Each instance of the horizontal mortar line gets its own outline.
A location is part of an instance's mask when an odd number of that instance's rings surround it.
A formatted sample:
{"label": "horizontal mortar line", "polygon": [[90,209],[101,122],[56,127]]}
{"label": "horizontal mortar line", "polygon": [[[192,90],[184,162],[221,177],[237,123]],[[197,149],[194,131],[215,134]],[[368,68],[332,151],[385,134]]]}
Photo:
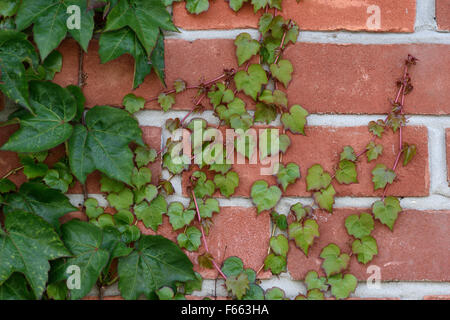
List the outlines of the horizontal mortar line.
{"label": "horizontal mortar line", "polygon": [[[399,197],[401,206],[405,210],[433,211],[450,210],[450,202],[447,196],[436,195],[432,195],[427,197]],[[375,201],[380,200],[380,197],[336,197],[334,208],[357,208],[366,209],[370,208]],[[275,209],[280,213],[287,214],[290,206],[298,202],[302,202],[305,206],[313,203],[312,197],[282,197]],[[217,198],[221,207],[239,207],[250,208],[255,206],[250,198],[240,197],[233,197],[229,199]],[[187,207],[191,198],[180,195],[167,196],[168,203],[176,201],[182,202]],[[68,196],[71,202],[75,206],[80,206],[83,202],[83,195],[79,194],[69,194]],[[95,198],[99,201],[99,205],[106,207],[109,204],[103,194],[89,194],[89,197]]]}
{"label": "horizontal mortar line", "polygon": [[[387,33],[365,32],[335,31],[301,31],[296,42],[315,43],[346,44],[378,44],[382,45],[389,44],[413,44],[417,43],[430,44],[450,44],[450,33],[441,32],[429,30],[420,30],[413,33]],[[180,39],[190,41],[205,39],[235,39],[240,33],[247,32],[255,39],[259,39],[259,31],[255,29],[210,30],[188,30],[180,29],[180,33],[172,32],[165,32],[166,39]]]}

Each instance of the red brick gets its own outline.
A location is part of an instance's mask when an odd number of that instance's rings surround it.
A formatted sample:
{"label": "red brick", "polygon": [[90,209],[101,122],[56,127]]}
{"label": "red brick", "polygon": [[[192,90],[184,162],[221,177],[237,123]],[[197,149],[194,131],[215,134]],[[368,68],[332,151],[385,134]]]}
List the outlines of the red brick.
{"label": "red brick", "polygon": [[77,85],[78,83],[79,68],[80,48],[78,44],[74,39],[68,39],[64,40],[57,50],[63,55],[63,63],[61,72],[55,74],[53,81],[61,86],[65,87],[69,85]]}
{"label": "red brick", "polygon": [[[266,212],[257,216],[255,208],[229,207],[221,207],[220,214],[214,214],[212,220],[213,224],[207,237],[207,242],[210,252],[220,267],[225,258],[232,256],[238,256],[243,260],[245,268],[250,268],[257,270],[263,265],[268,249],[268,241],[270,237],[270,217]],[[205,252],[203,243],[198,252],[191,252],[185,251],[188,256],[194,264],[194,270],[200,272],[203,277],[209,279],[216,279],[218,272],[214,269],[203,269],[198,266],[197,257]],[[157,233],[175,242],[178,235],[182,230],[178,232],[173,231],[167,216],[164,216],[164,223],[159,228]],[[142,222],[137,223],[143,234],[156,234],[150,229],[146,229]],[[270,277],[270,273],[266,272],[260,272],[257,278],[266,278]]]}
{"label": "red brick", "polygon": [[448,0],[436,0],[436,17],[438,28],[438,29],[443,30],[450,31],[450,1]]}
{"label": "red brick", "polygon": [[[414,32],[416,4],[414,0],[403,0],[394,2],[387,0],[361,0],[357,1],[351,0],[328,1],[324,0],[316,1],[302,1],[298,4],[296,0],[284,0],[282,15],[297,22],[302,30],[325,30],[329,31],[336,30],[366,31],[397,32]],[[174,21],[176,25],[184,29],[222,29],[245,28],[256,28],[261,13],[254,14],[253,7],[248,3],[237,13],[229,8],[228,2],[221,0],[210,3],[210,10],[197,16],[188,13],[183,2],[174,4]],[[371,30],[367,25],[368,18],[373,14],[367,12],[369,5],[376,5],[380,7],[381,13],[381,28],[377,30]]]}
{"label": "red brick", "polygon": [[[288,90],[290,104],[300,104],[311,113],[364,114],[384,114],[391,109],[387,99],[395,97],[396,91],[395,81],[402,75],[403,62],[409,52],[421,60],[411,71],[413,82],[415,89],[406,99],[406,113],[411,114],[450,114],[450,90],[446,90],[450,85],[450,58],[448,45],[419,44],[397,45],[347,45],[299,43],[286,49],[286,57],[294,63],[293,79]],[[167,83],[170,88],[175,79],[184,79],[190,85],[197,85],[203,80],[211,79],[223,73],[223,68],[236,68],[237,64],[233,40],[225,39],[199,40],[191,42],[170,39],[166,41],[166,69]],[[123,56],[104,65],[100,65],[97,49],[97,43],[93,42],[84,62],[84,72],[88,74],[87,84],[84,88],[88,106],[108,104],[121,105],[123,97],[130,92],[133,79],[134,61],[130,56]],[[157,96],[162,88],[157,79],[151,74],[135,93],[147,99]],[[191,110],[196,91],[190,90],[177,96],[174,109]],[[161,109],[155,101],[145,106],[150,109]],[[246,99],[248,109],[253,109],[254,103]],[[183,59],[180,59],[179,52],[183,52]]]}
{"label": "red brick", "polygon": [[[367,267],[373,265],[381,267],[381,281],[450,281],[448,266],[450,262],[450,255],[448,249],[450,245],[449,231],[450,221],[450,211],[420,211],[408,210],[400,213],[392,232],[385,226],[376,221],[372,236],[377,240],[379,254],[370,262],[366,265],[358,263],[356,257],[352,257],[348,271],[361,280],[366,280],[371,275],[366,273]],[[320,211],[316,211],[316,215],[319,226],[320,237],[315,242],[307,258],[300,249],[296,248],[291,240],[288,256],[288,270],[294,279],[303,279],[309,270],[315,270],[322,274],[321,265],[323,260],[319,258],[321,250],[330,243],[335,243],[341,248],[341,252],[351,253],[351,244],[353,240],[347,233],[344,224],[346,217],[351,214],[371,211],[362,209],[338,209],[333,215]]]}
{"label": "red brick", "polygon": [[450,295],[430,295],[428,296],[424,296],[424,300],[450,300]]}
{"label": "red brick", "polygon": [[[20,166],[19,159],[16,152],[0,151],[0,176],[2,176],[11,170]],[[146,144],[158,151],[161,149],[161,128],[157,127],[147,127],[141,127],[143,131],[143,139]],[[100,193],[100,173],[97,171],[89,175],[86,183],[88,193]],[[46,163],[50,166],[55,163],[65,155],[65,150],[63,146],[50,150]],[[4,144],[9,138],[18,128],[17,125],[0,128],[0,146]],[[158,160],[148,166],[152,172],[152,183],[156,184],[158,183],[161,171],[161,161]],[[18,185],[19,185],[26,181],[26,178],[22,172],[15,174],[9,178]],[[67,193],[78,194],[82,193],[81,185],[77,182],[75,186]]]}
{"label": "red brick", "polygon": [[[371,139],[371,135],[366,127],[345,127],[340,128],[324,127],[310,127],[305,128],[306,136],[288,134],[291,140],[291,145],[283,159],[283,163],[294,162],[300,166],[301,178],[296,183],[288,187],[284,196],[308,196],[312,194],[306,191],[306,183],[307,169],[317,163],[321,164],[326,171],[334,173],[334,168],[337,164],[344,146],[351,145],[357,153],[364,149],[367,144]],[[417,146],[417,156],[405,167],[399,165],[397,171],[397,180],[389,188],[387,194],[401,196],[427,196],[429,191],[428,147],[427,136],[427,128],[418,126],[409,126],[404,129],[404,141]],[[333,181],[337,196],[382,196],[382,189],[374,193],[371,172],[378,162],[392,168],[396,156],[398,145],[398,134],[393,135],[391,129],[384,134],[382,141],[377,139],[377,143],[381,143],[384,147],[383,154],[375,161],[368,163],[366,156],[362,156],[357,166],[358,178],[359,183],[348,185],[340,185]],[[240,183],[234,196],[242,196],[249,197],[251,187],[256,180],[265,180],[270,184],[275,184],[277,179],[273,176],[260,175],[261,166],[257,164],[234,164],[232,169],[238,173],[240,178]],[[183,185],[185,195],[191,172],[184,172],[183,177]],[[208,178],[213,179],[212,174]]]}
{"label": "red brick", "polygon": [[446,131],[446,146],[447,164],[447,178],[450,185],[450,128],[447,128]]}

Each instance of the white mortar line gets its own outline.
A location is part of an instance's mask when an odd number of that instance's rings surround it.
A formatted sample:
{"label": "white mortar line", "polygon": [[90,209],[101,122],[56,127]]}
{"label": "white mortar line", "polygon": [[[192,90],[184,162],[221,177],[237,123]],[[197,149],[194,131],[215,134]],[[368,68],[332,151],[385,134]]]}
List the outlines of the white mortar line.
{"label": "white mortar line", "polygon": [[415,28],[416,32],[423,30],[437,30],[437,24],[435,18],[435,0],[416,0],[416,17]]}

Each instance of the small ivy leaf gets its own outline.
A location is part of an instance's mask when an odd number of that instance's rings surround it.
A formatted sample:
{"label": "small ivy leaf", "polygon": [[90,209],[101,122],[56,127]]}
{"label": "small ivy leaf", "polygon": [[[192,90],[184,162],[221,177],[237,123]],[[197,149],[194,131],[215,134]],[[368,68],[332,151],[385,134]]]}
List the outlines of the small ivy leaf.
{"label": "small ivy leaf", "polygon": [[134,216],[130,211],[126,210],[121,210],[114,215],[114,221],[119,225],[131,225],[134,221]]}
{"label": "small ivy leaf", "polygon": [[299,222],[294,222],[289,225],[289,239],[295,240],[296,246],[302,250],[307,257],[309,249],[311,247],[314,241],[314,238],[320,236],[319,229],[318,225],[316,221],[311,219],[307,219],[303,224]]}
{"label": "small ivy leaf", "polygon": [[171,109],[172,105],[175,104],[175,99],[174,95],[170,94],[161,93],[158,97],[158,102],[163,110],[166,112],[170,109]]}
{"label": "small ivy leaf", "polygon": [[351,274],[345,274],[343,277],[342,274],[338,274],[328,278],[328,283],[331,287],[331,291],[332,295],[339,299],[343,299],[347,298],[350,294],[355,291],[357,285],[357,281],[356,277]]}
{"label": "small ivy leaf", "polygon": [[137,97],[137,96],[133,94],[129,94],[124,97],[122,104],[128,112],[132,114],[144,108],[145,103],[145,99],[141,97]]}
{"label": "small ivy leaf", "polygon": [[367,158],[369,162],[373,160],[375,160],[381,155],[383,150],[383,146],[380,144],[376,144],[372,141],[366,146],[367,152]]}
{"label": "small ivy leaf", "polygon": [[27,178],[27,179],[31,180],[31,179],[43,177],[47,174],[48,170],[48,166],[45,164],[40,162],[36,163],[32,158],[32,157],[25,155],[19,155],[20,161],[22,164],[24,168],[23,167],[23,172]]}
{"label": "small ivy leaf", "polygon": [[273,18],[273,15],[269,13],[266,13],[262,15],[258,22],[259,30],[261,33],[263,35],[269,31],[269,28]]}
{"label": "small ivy leaf", "polygon": [[185,91],[186,87],[186,82],[181,79],[178,79],[174,81],[174,86],[176,93],[180,93],[184,91]]}
{"label": "small ivy leaf", "polygon": [[307,296],[306,297],[303,295],[299,295],[294,299],[297,300],[323,300],[325,299],[324,295],[325,294],[318,289],[312,289],[307,292]]}
{"label": "small ivy leaf", "polygon": [[352,162],[356,161],[356,155],[353,148],[350,146],[345,146],[342,153],[340,154],[340,158],[341,162],[343,160],[353,161]]}
{"label": "small ivy leaf", "polygon": [[131,179],[132,184],[137,188],[140,189],[151,181],[152,174],[150,169],[145,167],[143,167],[139,169],[135,168],[133,169],[133,173]]}
{"label": "small ivy leaf", "polygon": [[322,267],[326,274],[328,278],[333,275],[338,274],[347,268],[349,263],[350,257],[345,253],[341,253],[340,249],[337,245],[333,244],[329,244],[328,246],[324,247],[320,255],[320,258],[324,259],[323,264],[322,262]]}
{"label": "small ivy leaf", "polygon": [[394,133],[401,127],[399,126],[403,126],[406,124],[406,120],[405,116],[401,114],[391,113],[390,113],[388,117],[387,126],[392,128],[392,129]]}
{"label": "small ivy leaf", "polygon": [[62,193],[66,193],[73,181],[73,177],[70,170],[66,164],[62,162],[59,162],[54,165],[53,169],[49,170],[46,174],[43,179],[46,185],[54,189],[61,191]]}
{"label": "small ivy leaf", "polygon": [[185,248],[189,251],[197,251],[199,247],[201,244],[201,235],[202,237],[201,231],[197,228],[193,226],[187,228],[185,233],[182,233],[178,235],[177,240],[181,248]]}
{"label": "small ivy leaf", "polygon": [[191,175],[191,180],[195,186],[194,187],[194,191],[196,198],[201,199],[202,199],[207,196],[212,196],[216,188],[213,181],[209,180],[208,181],[206,175],[204,172],[200,171],[196,171]]}
{"label": "small ivy leaf", "polygon": [[286,261],[286,257],[280,255],[276,255],[272,253],[265,258],[264,263],[264,270],[270,270],[272,274],[277,275],[281,273],[286,271],[286,267],[287,263]]}
{"label": "small ivy leaf", "polygon": [[300,170],[298,165],[294,163],[288,163],[285,167],[280,162],[277,177],[277,183],[281,185],[285,192],[288,186],[289,185],[295,183],[296,180],[300,178]]}
{"label": "small ivy leaf", "polygon": [[285,43],[286,45],[290,42],[292,42],[294,44],[295,44],[298,38],[299,32],[299,27],[296,25],[294,25],[287,31],[285,39]]}
{"label": "small ivy leaf", "polygon": [[356,239],[352,244],[352,250],[354,254],[357,254],[357,258],[360,263],[366,264],[372,260],[374,256],[378,254],[377,242],[376,241],[373,237],[369,236],[365,236],[360,239]]}
{"label": "small ivy leaf", "polygon": [[286,153],[286,152],[289,147],[291,143],[289,136],[285,134],[281,134],[279,137],[279,148],[282,153]]}
{"label": "small ivy leaf", "polygon": [[348,234],[360,239],[363,237],[368,236],[374,228],[374,221],[371,214],[365,213],[361,213],[360,216],[356,215],[351,215],[346,218],[345,222],[345,226],[347,230]]}
{"label": "small ivy leaf", "polygon": [[145,200],[149,202],[151,202],[156,197],[158,193],[158,188],[154,185],[150,184],[142,188],[134,191],[135,201],[136,204],[138,204]]}
{"label": "small ivy leaf", "polygon": [[290,211],[294,213],[296,218],[297,223],[298,222],[301,222],[304,217],[312,215],[313,211],[312,207],[308,206],[303,206],[300,202],[291,206]]}
{"label": "small ivy leaf", "polygon": [[214,267],[212,262],[213,258],[212,255],[206,252],[205,254],[201,255],[198,256],[198,263],[201,268],[209,269],[213,269]]}
{"label": "small ivy leaf", "polygon": [[236,276],[244,272],[242,260],[238,257],[232,256],[234,257],[230,257],[225,260],[221,269],[224,274],[228,277],[232,276]]}
{"label": "small ivy leaf", "polygon": [[112,193],[110,192],[118,193],[123,190],[125,186],[122,182],[112,179],[107,176],[103,174],[102,174],[100,182],[101,186],[101,192]]}
{"label": "small ivy leaf", "polygon": [[273,102],[271,102],[277,106],[284,108],[287,108],[288,104],[288,100],[286,95],[287,94],[280,90],[277,90],[277,89],[273,91]]}
{"label": "small ivy leaf", "polygon": [[228,276],[228,277],[225,282],[228,291],[230,292],[240,300],[241,300],[246,293],[249,289],[249,281],[248,277],[246,273],[242,273],[237,276]]}
{"label": "small ivy leaf", "polygon": [[284,235],[277,235],[279,236],[274,236],[270,238],[270,246],[273,251],[276,255],[280,255],[286,257],[287,253],[289,249],[288,240]]}
{"label": "small ivy leaf", "polygon": [[315,271],[309,271],[306,276],[305,278],[305,282],[307,286],[308,291],[316,289],[324,292],[328,290],[328,286],[326,283],[326,278],[324,277],[319,277],[317,272]]}
{"label": "small ivy leaf", "polygon": [[273,211],[271,214],[274,221],[279,229],[283,231],[286,230],[287,230],[288,225],[286,216],[281,214],[276,213],[278,212]]}
{"label": "small ivy leaf", "polygon": [[253,270],[249,268],[248,268],[244,270],[244,273],[246,273],[248,277],[250,283],[255,283],[256,281],[256,272]]}
{"label": "small ivy leaf", "polygon": [[268,300],[284,300],[286,299],[285,292],[281,289],[277,287],[273,287],[273,288],[268,289],[265,294],[265,299]]}
{"label": "small ivy leaf", "polygon": [[99,217],[100,215],[104,213],[104,209],[103,208],[98,206],[98,202],[97,200],[93,198],[88,198],[84,203],[84,205],[86,209],[86,215],[91,219],[95,219]]}
{"label": "small ivy leaf", "polygon": [[264,290],[259,286],[253,283],[250,283],[249,288],[246,293],[242,300],[264,300]]}
{"label": "small ivy leaf", "polygon": [[226,104],[231,102],[234,98],[234,94],[232,90],[226,88],[224,84],[219,82],[214,86],[212,88],[208,93],[208,97],[210,101],[214,108],[215,108],[221,104],[222,102]]}
{"label": "small ivy leaf", "polygon": [[[213,198],[209,198],[204,201],[201,199],[197,199],[197,202],[201,218],[212,218],[212,215],[214,212],[219,213],[220,209],[218,200]],[[188,208],[194,210],[195,208],[195,204],[196,203],[192,202]]]}
{"label": "small ivy leaf", "polygon": [[[238,64],[240,66],[247,61],[253,56],[257,54],[260,48],[260,44],[258,41],[251,38],[250,34],[246,33],[240,33],[237,37],[234,43],[237,47],[236,51],[236,55],[238,59]],[[233,0],[230,2],[230,6],[232,6]],[[242,7],[242,0],[240,0],[240,4]]]}
{"label": "small ivy leaf", "polygon": [[279,60],[277,64],[271,64],[270,66],[270,70],[273,76],[278,80],[283,83],[284,87],[287,88],[292,78],[293,67],[290,61],[289,60],[281,59],[283,60]]}
{"label": "small ivy leaf", "polygon": [[416,154],[416,145],[410,145],[406,143],[403,146],[403,153],[404,157],[403,166],[406,166],[413,158]]}
{"label": "small ivy leaf", "polygon": [[224,156],[223,162],[222,164],[218,163],[214,163],[209,165],[209,170],[217,173],[224,174],[231,170],[232,166],[231,164],[227,164],[226,162],[225,155]]}
{"label": "small ivy leaf", "polygon": [[254,7],[254,11],[255,13],[259,10],[267,6],[268,4],[270,7],[271,8],[275,8],[281,10],[282,10],[281,4],[281,0],[251,0],[251,3]]}
{"label": "small ivy leaf", "polygon": [[208,10],[209,6],[209,0],[186,0],[186,9],[187,9],[189,13],[193,14],[197,14],[197,15]]}
{"label": "small ivy leaf", "polygon": [[238,116],[242,115],[246,113],[245,104],[246,103],[239,98],[234,98],[232,102],[230,102],[227,106],[223,105],[219,105],[215,110],[217,113],[220,119],[225,121],[230,124],[231,117],[234,115],[238,115]]}
{"label": "small ivy leaf", "polygon": [[163,168],[167,168],[170,173],[174,175],[177,175],[181,173],[189,168],[190,160],[188,156],[184,154],[180,155],[179,155],[174,159],[172,159],[172,155],[173,149],[175,146],[175,144],[171,144],[168,149],[168,150],[163,156]]}
{"label": "small ivy leaf", "polygon": [[189,225],[194,219],[195,215],[195,211],[193,210],[185,210],[183,204],[179,202],[172,202],[169,206],[167,215],[169,216],[169,221],[173,228],[173,230],[177,230]]}
{"label": "small ivy leaf", "polygon": [[156,291],[157,297],[158,295],[159,300],[173,300],[173,299],[175,295],[173,290],[169,287],[162,287],[162,288]]}
{"label": "small ivy leaf", "polygon": [[246,2],[249,0],[230,0],[229,3],[230,8],[234,10],[236,12],[240,10],[244,2]]}
{"label": "small ivy leaf", "polygon": [[236,130],[238,129],[242,129],[243,131],[247,131],[253,124],[253,118],[250,114],[246,113],[242,114],[244,115],[232,115],[230,118],[230,122],[229,120],[230,127]]}
{"label": "small ivy leaf", "polygon": [[133,192],[127,188],[124,189],[118,193],[112,193],[107,196],[107,199],[110,205],[116,209],[116,210],[129,209],[133,203],[134,197]]}
{"label": "small ivy leaf", "polygon": [[135,153],[135,161],[138,168],[140,168],[146,166],[150,163],[154,162],[156,160],[157,154],[156,150],[143,147],[140,146],[136,148]]}
{"label": "small ivy leaf", "polygon": [[264,122],[268,124],[276,119],[277,113],[277,111],[275,107],[271,105],[269,105],[262,103],[257,103],[255,107],[254,121],[257,122]]}
{"label": "small ivy leaf", "polygon": [[372,210],[376,219],[380,220],[380,222],[388,226],[392,230],[393,230],[394,225],[399,213],[402,211],[399,200],[396,198],[390,196],[385,198],[384,202],[380,200],[376,201],[372,206]]}
{"label": "small ivy leaf", "polygon": [[272,186],[268,189],[268,182],[261,180],[254,182],[251,191],[251,195],[253,203],[255,203],[257,207],[258,213],[260,213],[265,210],[269,210],[275,207],[281,197],[282,193],[280,189],[276,186]]}
{"label": "small ivy leaf", "polygon": [[146,228],[150,228],[156,232],[158,230],[158,226],[162,224],[162,215],[167,212],[167,203],[164,197],[159,195],[148,205],[145,201],[139,204],[134,206],[134,212],[138,220],[142,220]]}
{"label": "small ivy leaf", "polygon": [[[57,301],[66,300],[67,300],[68,296],[68,290],[66,282],[62,281],[58,281],[60,282],[51,283],[47,285],[47,289],[46,292],[49,299]],[[30,299],[25,299],[27,300],[31,300],[34,298],[28,298]]]}
{"label": "small ivy leaf", "polygon": [[10,180],[6,178],[2,178],[4,179],[0,179],[0,194],[4,193],[8,193],[16,190],[16,185]]}
{"label": "small ivy leaf", "polygon": [[336,172],[336,177],[337,181],[341,184],[345,184],[358,183],[356,167],[356,165],[354,162],[347,160],[341,160],[339,163],[339,168]]}
{"label": "small ivy leaf", "polygon": [[195,280],[191,280],[186,282],[185,285],[185,294],[191,294],[195,291],[201,291],[202,289],[203,279],[201,275],[197,272],[195,272]]}
{"label": "small ivy leaf", "polygon": [[292,133],[305,135],[304,131],[304,127],[306,123],[306,117],[308,116],[308,112],[299,105],[295,105],[291,107],[291,108],[289,113],[283,113],[281,117],[281,121],[286,129],[291,131]]}
{"label": "small ivy leaf", "polygon": [[248,69],[248,74],[246,71],[242,70],[236,73],[234,80],[238,91],[244,91],[244,93],[252,98],[256,101],[257,96],[261,89],[261,86],[268,83],[268,80],[266,72],[261,65],[257,64],[252,64]]}
{"label": "small ivy leaf", "polygon": [[233,194],[234,194],[236,188],[239,184],[239,177],[237,173],[233,171],[229,171],[226,175],[221,175],[219,174],[214,176],[214,183],[216,186],[220,191],[222,195],[228,198]]}
{"label": "small ivy leaf", "polygon": [[376,136],[377,136],[380,138],[381,138],[384,131],[384,127],[385,125],[384,121],[380,120],[376,121],[378,122],[372,121],[370,121],[368,127],[369,127],[369,131]]}
{"label": "small ivy leaf", "polygon": [[115,222],[112,216],[112,215],[106,213],[101,215],[97,218],[97,220],[98,224],[95,224],[99,227],[103,229],[109,227],[113,227],[115,226]]}
{"label": "small ivy leaf", "polygon": [[325,172],[320,164],[316,164],[314,165],[308,169],[308,173],[306,179],[307,187],[307,191],[318,190],[325,188],[329,186],[331,181],[331,176],[326,172]]}
{"label": "small ivy leaf", "polygon": [[373,176],[372,180],[374,184],[374,190],[386,188],[384,187],[388,184],[386,183],[392,184],[396,176],[395,172],[391,169],[387,169],[385,165],[383,164],[377,164],[375,168],[371,171]]}
{"label": "small ivy leaf", "polygon": [[334,187],[330,184],[327,189],[323,189],[319,191],[314,193],[314,199],[321,209],[324,209],[331,213],[333,212],[334,197],[336,193]]}
{"label": "small ivy leaf", "polygon": [[275,38],[281,40],[283,36],[286,26],[287,21],[280,15],[276,15],[278,16],[275,16],[270,25],[271,35]]}

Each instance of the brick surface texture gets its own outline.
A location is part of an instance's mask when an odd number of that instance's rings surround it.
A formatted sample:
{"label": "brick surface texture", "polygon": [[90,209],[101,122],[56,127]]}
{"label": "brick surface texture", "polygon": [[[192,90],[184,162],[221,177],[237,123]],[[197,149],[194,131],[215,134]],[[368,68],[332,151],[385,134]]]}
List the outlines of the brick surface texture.
{"label": "brick surface texture", "polygon": [[[298,42],[288,47],[283,55],[293,63],[294,71],[290,87],[286,91],[291,105],[299,104],[309,111],[315,123],[305,127],[305,136],[288,133],[292,144],[282,159],[283,164],[294,162],[300,166],[301,178],[294,184],[289,186],[283,196],[290,197],[290,203],[312,197],[306,190],[307,169],[317,162],[334,175],[342,148],[350,144],[357,153],[363,150],[372,137],[364,121],[374,115],[384,116],[392,107],[388,99],[396,96],[395,82],[400,78],[406,54],[412,54],[421,60],[411,68],[414,90],[406,99],[406,116],[413,122],[403,129],[403,141],[417,146],[417,154],[408,166],[399,165],[395,182],[386,193],[399,197],[409,206],[400,213],[393,232],[376,220],[373,236],[378,242],[379,254],[367,265],[359,264],[353,256],[348,270],[362,282],[368,279],[367,266],[379,266],[383,283],[392,281],[442,284],[435,293],[406,293],[428,300],[449,300],[448,284],[450,280],[450,188],[450,112],[450,0],[436,0],[436,23],[431,32],[442,42],[420,38],[416,22],[416,0],[305,0],[298,3],[294,0],[284,0],[282,15],[298,22],[301,30],[315,31],[316,41],[303,42],[301,31]],[[210,1],[210,10],[195,17],[186,11],[184,2],[176,2],[173,7],[174,22],[184,33],[171,35],[165,41],[166,81],[170,89],[175,79],[184,79],[191,87],[223,74],[224,69],[238,68],[233,37],[226,33],[232,29],[256,29],[260,14],[255,14],[248,1],[239,13],[232,12],[225,0]],[[269,211],[258,214],[249,199],[252,183],[262,179],[273,185],[277,183],[274,176],[261,175],[262,164],[233,164],[241,180],[233,199],[225,200],[218,192],[215,196],[227,203],[213,218],[207,241],[211,252],[219,265],[229,256],[241,256],[246,268],[260,269],[267,254],[272,225]],[[308,271],[315,270],[322,274],[320,252],[329,243],[336,243],[343,252],[351,253],[352,237],[347,234],[344,223],[347,216],[372,210],[358,204],[382,197],[383,190],[374,191],[370,172],[380,162],[392,168],[398,149],[398,137],[389,130],[377,142],[384,146],[382,157],[369,163],[364,155],[358,159],[358,183],[349,185],[333,184],[342,204],[331,213],[315,210],[314,218],[319,224],[320,238],[316,240],[307,257],[290,241],[286,276],[292,281],[303,280]],[[105,64],[100,64],[98,40],[92,40],[87,52],[82,52],[74,39],[67,39],[58,49],[64,56],[62,70],[53,80],[61,86],[81,84],[88,107],[103,105],[122,107],[123,97],[132,91],[134,59],[128,54]],[[157,103],[153,101],[145,105],[146,110],[136,115],[141,124],[144,141],[157,151],[162,150],[168,135],[159,119],[167,119]],[[164,88],[153,72],[134,93],[147,99],[157,96]],[[179,233],[172,230],[168,217],[164,216],[163,223],[156,232],[136,221],[143,234],[160,234],[175,242]],[[21,164],[16,153],[0,151],[0,177]],[[196,92],[190,90],[177,95],[172,111],[191,111]],[[199,167],[194,166],[192,170],[181,175],[181,179],[175,180],[176,197],[188,198],[190,174]],[[215,270],[201,269],[197,262],[198,256],[206,252],[202,245],[197,253],[185,252],[205,279],[221,278]],[[100,172],[94,172],[87,179],[87,192],[100,195]],[[17,125],[0,127],[0,147],[18,129]],[[163,172],[160,159],[149,166],[152,172],[152,183],[157,184]],[[64,146],[52,149],[46,163],[52,165],[64,155]],[[342,31],[351,31],[351,42],[344,44],[334,42],[333,34]],[[373,29],[368,21],[373,12],[379,9],[381,13],[381,28]],[[62,223],[75,219],[88,220],[80,210],[61,218]],[[20,171],[9,178],[19,186],[27,179]],[[202,30],[200,39],[186,39],[192,30]],[[277,280],[271,273],[262,270],[257,278]],[[237,93],[246,102],[248,110],[254,110],[254,101]],[[81,195],[81,185],[77,184],[69,190],[70,194]],[[348,124],[335,125],[334,119],[348,119]],[[287,214],[290,206],[282,203],[280,213]],[[5,99],[0,92],[0,112],[5,106]],[[118,293],[105,299],[114,300],[122,299]],[[204,298],[195,294],[186,298],[193,300]],[[171,117],[183,117],[186,113],[175,112]],[[97,296],[91,294],[84,300],[97,300]],[[416,33],[419,37],[417,41],[408,40]],[[388,299],[401,299],[386,292]],[[209,103],[204,102],[205,108],[211,110]],[[106,209],[113,215],[114,209]],[[353,295],[351,299],[362,299]]]}

